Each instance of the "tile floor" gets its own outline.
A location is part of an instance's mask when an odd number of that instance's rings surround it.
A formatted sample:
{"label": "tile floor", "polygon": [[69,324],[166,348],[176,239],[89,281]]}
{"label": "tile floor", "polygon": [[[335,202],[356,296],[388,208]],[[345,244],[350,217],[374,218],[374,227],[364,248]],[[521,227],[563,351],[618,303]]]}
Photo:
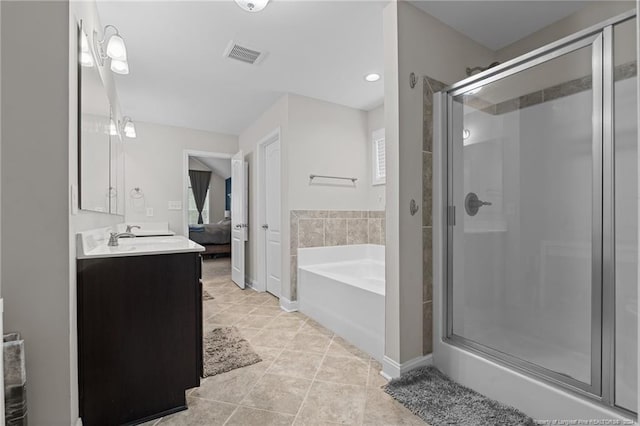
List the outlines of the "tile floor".
{"label": "tile floor", "polygon": [[217,259],[204,261],[203,276],[204,288],[216,299],[204,302],[204,332],[219,326],[235,325],[262,358],[262,362],[215,376],[203,379],[200,387],[187,392],[189,409],[150,423],[155,426],[184,425],[328,425],[337,424],[360,425],[425,425],[422,421],[380,389],[386,382],[379,374],[380,364],[301,313],[288,313],[280,309],[278,299],[268,294],[239,289],[230,279],[230,259]]}

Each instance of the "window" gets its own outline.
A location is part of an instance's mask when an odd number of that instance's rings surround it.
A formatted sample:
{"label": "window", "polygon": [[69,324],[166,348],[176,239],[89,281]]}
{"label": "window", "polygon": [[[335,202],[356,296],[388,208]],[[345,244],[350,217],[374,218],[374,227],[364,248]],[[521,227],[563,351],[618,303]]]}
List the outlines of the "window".
{"label": "window", "polygon": [[[195,200],[191,186],[189,186],[188,195],[188,224],[198,224],[198,211],[196,205]],[[209,187],[206,197],[202,213],[203,221],[204,225],[210,223],[209,220],[209,205],[210,207],[209,198],[211,190]]]}
{"label": "window", "polygon": [[372,160],[373,164],[372,171],[372,185],[381,185],[386,183],[386,164],[385,141],[385,129],[383,128],[372,132]]}

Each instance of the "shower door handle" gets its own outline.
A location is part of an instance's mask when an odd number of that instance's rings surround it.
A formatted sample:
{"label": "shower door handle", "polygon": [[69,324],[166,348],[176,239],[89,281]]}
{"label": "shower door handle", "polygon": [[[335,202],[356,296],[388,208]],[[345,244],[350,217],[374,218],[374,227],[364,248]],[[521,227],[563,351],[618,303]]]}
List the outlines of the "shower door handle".
{"label": "shower door handle", "polygon": [[465,210],[469,216],[475,216],[478,212],[480,207],[485,206],[489,206],[493,204],[490,202],[483,201],[478,198],[477,194],[470,192],[465,198]]}

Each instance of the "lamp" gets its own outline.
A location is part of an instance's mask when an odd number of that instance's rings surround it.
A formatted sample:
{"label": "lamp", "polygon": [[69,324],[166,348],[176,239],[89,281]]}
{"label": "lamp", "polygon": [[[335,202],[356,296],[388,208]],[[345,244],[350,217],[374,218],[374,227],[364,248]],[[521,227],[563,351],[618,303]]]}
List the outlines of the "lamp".
{"label": "lamp", "polygon": [[238,6],[244,10],[250,12],[258,12],[264,9],[268,5],[269,0],[235,0]]}
{"label": "lamp", "polygon": [[94,63],[92,53],[91,53],[87,35],[83,30],[81,30],[80,39],[80,50],[79,61],[81,66],[88,67],[93,67]]}
{"label": "lamp", "polygon": [[131,138],[135,138],[137,137],[136,132],[135,125],[131,118],[132,117],[126,116],[123,119],[123,131],[126,137]]}
{"label": "lamp", "polygon": [[[129,74],[129,68],[127,58],[127,50],[124,40],[115,26],[111,25],[106,25],[103,30],[103,39],[99,38],[97,33],[94,29],[94,46],[100,65],[104,66],[106,60],[110,58],[111,60],[110,68],[114,73],[123,74]],[[112,34],[108,34],[110,29],[112,30]]]}

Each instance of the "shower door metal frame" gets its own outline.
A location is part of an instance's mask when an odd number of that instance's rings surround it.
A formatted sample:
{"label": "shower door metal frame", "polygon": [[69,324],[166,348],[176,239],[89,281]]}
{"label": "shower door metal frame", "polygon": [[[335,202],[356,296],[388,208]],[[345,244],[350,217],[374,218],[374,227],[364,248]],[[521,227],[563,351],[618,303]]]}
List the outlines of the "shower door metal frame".
{"label": "shower door metal frame", "polygon": [[[631,415],[636,414],[615,405],[615,231],[613,94],[614,90],[613,53],[613,26],[636,17],[636,10],[631,10],[627,12],[452,85],[437,94],[445,111],[441,115],[443,167],[446,177],[443,181],[442,193],[447,195],[443,213],[443,228],[445,254],[443,258],[443,285],[443,340],[447,343],[484,356],[529,375],[591,399],[609,407]],[[592,260],[591,383],[585,383],[516,357],[499,351],[453,333],[453,242],[456,210],[464,211],[461,205],[456,207],[453,196],[454,165],[453,160],[453,97],[521,72],[588,46],[592,48],[593,135],[592,146]]]}

